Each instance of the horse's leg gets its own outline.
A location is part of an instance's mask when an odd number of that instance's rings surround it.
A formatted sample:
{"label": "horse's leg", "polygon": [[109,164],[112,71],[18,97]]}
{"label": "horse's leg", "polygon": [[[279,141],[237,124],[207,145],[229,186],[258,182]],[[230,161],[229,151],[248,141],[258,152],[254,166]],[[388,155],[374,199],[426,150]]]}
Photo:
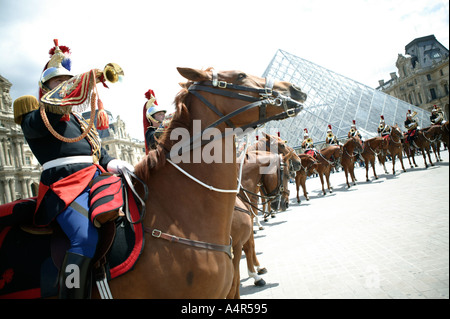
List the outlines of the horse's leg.
{"label": "horse's leg", "polygon": [[369,159],[364,158],[365,163],[366,175],[366,181],[368,182],[370,181],[368,176],[369,166]]}
{"label": "horse's leg", "polygon": [[430,147],[427,147],[426,150],[426,152],[428,156],[429,161],[431,166],[434,166],[434,164],[431,159],[431,156]]}
{"label": "horse's leg", "polygon": [[442,161],[442,159],[440,155],[440,151],[441,143],[440,141],[437,141],[436,144],[437,156],[438,154],[439,161]]}
{"label": "horse's leg", "polygon": [[354,162],[351,162],[350,165],[349,169],[350,175],[351,176],[353,185],[356,185],[356,182],[357,180],[354,173]]}
{"label": "horse's leg", "polygon": [[304,196],[307,201],[309,201],[309,198],[308,193],[306,187],[306,182],[307,176],[302,176],[300,181],[301,183],[301,184],[303,191]]}
{"label": "horse's leg", "polygon": [[395,165],[396,153],[392,152],[390,152],[392,157],[392,170],[394,176],[395,174]]}
{"label": "horse's leg", "polygon": [[378,179],[378,177],[376,173],[375,164],[375,155],[371,161],[371,165],[372,165],[373,172],[375,179]]}
{"label": "horse's leg", "polygon": [[425,168],[428,168],[428,166],[426,158],[426,153],[425,149],[421,149],[421,151],[424,161]]}
{"label": "horse's leg", "polygon": [[348,188],[350,188],[350,185],[348,179],[349,169],[346,164],[344,167],[344,172],[346,180],[346,185],[347,183]]}
{"label": "horse's leg", "polygon": [[333,189],[330,184],[330,177],[331,167],[329,171],[328,169],[327,172],[325,174],[326,181],[327,183],[327,187],[330,193],[332,193]]}
{"label": "horse's leg", "polygon": [[253,211],[253,208],[252,211],[252,217],[253,215],[252,221],[254,217],[254,222],[258,228],[260,230],[264,230],[264,228],[259,221],[259,218],[257,213],[259,212],[257,210],[255,214]]}
{"label": "horse's leg", "polygon": [[324,187],[323,171],[320,171],[319,173],[319,177],[322,185],[322,189],[323,195],[327,195],[326,194]]}
{"label": "horse's leg", "polygon": [[239,289],[240,285],[240,262],[242,254],[242,249],[243,247],[241,243],[234,241],[233,248],[233,265],[234,269],[233,280],[232,285],[226,299],[240,299],[240,293]]}
{"label": "horse's leg", "polygon": [[415,150],[413,149],[414,150],[410,150],[410,154],[411,154],[412,161],[415,167],[419,167],[418,166],[415,161]]}
{"label": "horse's leg", "polygon": [[413,166],[411,162],[410,155],[410,153],[409,146],[406,146],[406,150],[404,147],[404,151],[408,160],[410,167],[413,168]]}
{"label": "horse's leg", "polygon": [[245,253],[247,262],[247,266],[249,277],[253,278],[254,280],[254,284],[257,286],[264,286],[266,283],[258,274],[254,267],[256,262],[256,260],[255,262],[256,256],[254,242],[254,238],[253,233],[252,233],[248,241],[244,244],[243,249]]}
{"label": "horse's leg", "polygon": [[385,166],[386,156],[384,153],[384,151],[381,151],[381,153],[377,155],[379,163],[383,166],[385,173],[388,174],[387,170]]}
{"label": "horse's leg", "polygon": [[300,174],[296,174],[295,180],[296,186],[296,193],[297,203],[299,203],[300,205],[301,201],[299,196],[300,180]]}
{"label": "horse's leg", "polygon": [[404,172],[406,172],[406,170],[404,166],[403,160],[403,156],[402,151],[399,151],[397,154],[401,164],[403,171]]}

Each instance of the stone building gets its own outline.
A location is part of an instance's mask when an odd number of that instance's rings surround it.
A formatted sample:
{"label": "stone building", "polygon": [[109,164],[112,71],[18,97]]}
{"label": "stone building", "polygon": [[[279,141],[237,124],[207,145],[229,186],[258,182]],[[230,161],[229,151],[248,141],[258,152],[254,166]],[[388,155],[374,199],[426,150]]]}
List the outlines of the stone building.
{"label": "stone building", "polygon": [[[102,145],[112,157],[123,160],[135,165],[142,159],[145,154],[145,147],[144,142],[130,137],[126,130],[126,123],[118,116],[114,119],[111,112],[107,111],[109,118],[110,125],[109,129],[98,131],[102,141]],[[89,119],[90,117],[90,112],[86,112],[82,114],[84,118]]]}
{"label": "stone building", "polygon": [[22,198],[27,198],[37,196],[40,176],[41,172],[41,168],[28,146],[23,135],[21,127],[14,123],[12,100],[9,92],[12,85],[9,81],[0,75],[0,204],[7,203]]}
{"label": "stone building", "polygon": [[405,55],[398,54],[396,65],[398,72],[391,72],[389,81],[380,80],[378,90],[384,92],[423,109],[429,111],[436,105],[441,107],[444,111],[447,120],[449,117],[449,51],[436,39],[434,35],[427,36],[415,39],[405,46]]}
{"label": "stone building", "polygon": [[[13,107],[13,102],[9,93],[12,85],[9,81],[0,75],[0,204],[7,203],[19,199],[37,196],[40,177],[42,169],[38,162],[31,151],[23,135],[21,127],[14,122]],[[110,128],[99,132],[102,141],[102,145],[108,152],[113,157],[124,160],[135,166],[145,154],[145,147],[144,142],[131,138],[126,131],[126,126],[119,116],[115,119],[109,111],[110,124]],[[86,118],[89,118],[89,112],[82,115]]]}

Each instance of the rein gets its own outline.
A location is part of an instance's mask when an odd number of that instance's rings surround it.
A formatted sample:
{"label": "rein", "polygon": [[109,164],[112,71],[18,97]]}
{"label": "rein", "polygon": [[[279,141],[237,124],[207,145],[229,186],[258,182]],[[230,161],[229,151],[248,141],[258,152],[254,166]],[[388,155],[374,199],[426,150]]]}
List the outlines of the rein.
{"label": "rein", "polygon": [[246,198],[244,198],[239,192],[238,196],[242,199],[241,200],[250,205],[250,206],[258,211],[263,212],[263,210],[254,205],[250,200],[247,194],[254,196],[262,200],[263,199],[267,201],[261,203],[262,205],[266,204],[275,199],[279,198],[284,191],[283,183],[284,177],[284,169],[287,165],[281,161],[281,154],[278,158],[279,162],[277,173],[278,181],[277,185],[274,190],[269,193],[267,192],[266,187],[263,182],[258,184],[263,195],[260,195],[242,187],[241,189]]}
{"label": "rein", "polygon": [[[218,126],[224,122],[234,129],[236,128],[230,119],[244,112],[257,107],[259,108],[259,120],[249,124],[239,127],[243,131],[251,127],[257,127],[269,121],[275,120],[279,120],[295,116],[303,109],[303,105],[289,97],[273,90],[274,81],[266,77],[265,88],[261,89],[238,85],[218,80],[218,74],[212,69],[212,80],[208,81],[194,82],[188,89],[189,93],[195,96],[216,114],[221,118],[211,124],[198,134],[192,137],[188,142],[181,145],[178,150],[176,155],[180,156],[187,152],[199,147],[207,144],[217,138],[214,136],[210,139],[203,140],[199,143],[194,143],[203,136],[205,131]],[[227,115],[223,115],[215,106],[202,96],[200,92],[205,92],[240,100],[246,101],[250,103],[232,112]],[[285,112],[269,117],[266,114],[266,107],[269,105],[283,106]],[[228,91],[233,90],[248,92],[258,93],[260,97],[255,97],[238,92]],[[220,135],[223,138],[230,134],[235,134],[232,131],[228,133],[224,132]],[[165,155],[169,159],[172,155],[172,151]]]}
{"label": "rein", "polygon": [[371,146],[369,140],[368,142],[367,140],[365,145],[367,145],[372,152],[376,155],[379,155],[381,153],[381,149],[378,153],[374,150],[373,150]]}
{"label": "rein", "polygon": [[[397,137],[399,138],[399,141],[398,142],[393,139],[394,135],[393,137],[392,132],[391,130],[390,136],[390,140],[392,141],[396,144],[402,144],[401,141],[401,137]],[[396,130],[398,130],[397,128]]]}
{"label": "rein", "polygon": [[[278,92],[272,90],[274,82],[266,78],[265,89],[257,89],[233,84],[222,81],[218,81],[218,74],[213,69],[212,74],[212,81],[196,82],[188,88],[188,91],[195,96],[221,118],[211,124],[198,135],[193,137],[189,140],[188,149],[183,144],[178,150],[177,155],[181,156],[184,152],[190,151],[200,146],[206,145],[216,138],[216,135],[209,140],[204,140],[200,143],[194,143],[201,138],[206,130],[216,127],[224,122],[233,128],[236,128],[229,120],[243,112],[258,107],[260,117],[258,121],[241,127],[243,131],[250,127],[257,126],[272,120],[277,120],[295,116],[303,109],[302,105],[289,97],[283,95]],[[232,240],[230,236],[230,245],[224,245],[214,244],[182,238],[165,233],[157,229],[152,229],[144,226],[144,231],[150,234],[155,238],[160,238],[168,241],[186,245],[215,251],[224,252],[232,259],[233,258],[232,245]],[[201,95],[199,91],[207,92],[233,98],[247,101],[251,103],[234,111],[227,115],[223,115],[218,109]],[[229,190],[219,189],[206,184],[194,177],[172,161],[171,151],[166,153],[166,160],[178,170],[191,179],[201,185],[213,191],[224,193],[238,193],[241,187],[241,180],[243,164],[245,156],[242,159],[238,180],[238,186],[236,190]],[[285,112],[271,117],[266,116],[266,105],[283,106]],[[224,89],[231,89],[250,92],[258,92],[261,98],[257,98],[243,94],[227,91],[221,91]],[[222,138],[234,133],[234,131],[221,133]]]}

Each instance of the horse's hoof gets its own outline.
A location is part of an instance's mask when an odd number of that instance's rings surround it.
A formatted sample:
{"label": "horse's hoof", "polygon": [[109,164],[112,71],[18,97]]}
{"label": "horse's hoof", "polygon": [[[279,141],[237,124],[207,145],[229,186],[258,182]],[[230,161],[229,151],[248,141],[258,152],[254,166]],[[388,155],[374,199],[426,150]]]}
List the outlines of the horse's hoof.
{"label": "horse's hoof", "polygon": [[254,282],[254,285],[258,287],[261,287],[266,285],[266,282],[262,279],[259,280]]}
{"label": "horse's hoof", "polygon": [[259,269],[257,273],[259,274],[257,275],[262,275],[267,273],[268,272],[266,268],[265,267],[260,269]]}

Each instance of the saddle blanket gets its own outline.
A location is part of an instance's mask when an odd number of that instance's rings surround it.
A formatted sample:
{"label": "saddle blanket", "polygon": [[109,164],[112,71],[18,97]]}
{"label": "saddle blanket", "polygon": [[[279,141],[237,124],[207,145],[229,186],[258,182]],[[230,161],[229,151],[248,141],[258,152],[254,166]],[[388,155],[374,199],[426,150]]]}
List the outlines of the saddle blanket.
{"label": "saddle blanket", "polygon": [[[32,234],[28,231],[24,231],[19,225],[4,226],[0,226],[0,299],[19,299],[42,298],[56,296],[58,292],[58,270],[62,260],[58,256],[64,256],[67,246],[63,243],[69,241],[62,232],[55,231],[51,233]],[[114,223],[115,229],[115,235],[111,247],[105,256],[106,260],[105,269],[108,280],[113,279],[133,269],[142,251],[144,244],[142,223],[130,223],[126,217],[121,217],[109,223]],[[140,218],[138,209],[135,200],[128,200],[131,221],[136,221]],[[0,210],[0,217],[12,216],[14,211],[13,207],[9,206],[7,212]],[[23,201],[18,201],[6,205],[15,203],[23,205]],[[32,206],[26,201],[27,207]]]}

